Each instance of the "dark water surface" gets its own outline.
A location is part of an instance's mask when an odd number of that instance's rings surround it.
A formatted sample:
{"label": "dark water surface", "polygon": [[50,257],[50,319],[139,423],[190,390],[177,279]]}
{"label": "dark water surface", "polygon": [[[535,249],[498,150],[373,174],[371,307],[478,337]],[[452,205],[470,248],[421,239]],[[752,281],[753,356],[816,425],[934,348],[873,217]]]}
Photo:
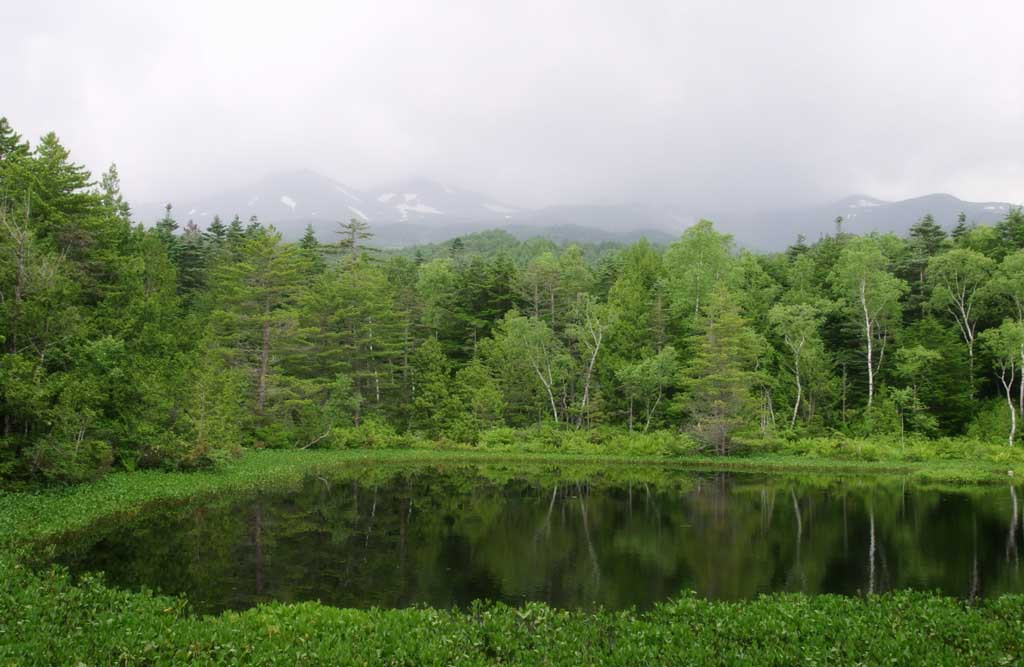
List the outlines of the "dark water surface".
{"label": "dark water surface", "polygon": [[185,594],[198,610],[242,609],[264,601],[318,601],[344,607],[462,606],[480,597],[515,603],[537,599],[562,608],[644,608],[689,589],[712,599],[742,599],[773,591],[855,594],[901,588],[928,589],[966,598],[1024,591],[1024,491],[1007,486],[942,490],[917,489],[898,480],[803,478],[634,470],[520,469],[458,466],[398,471],[364,469],[339,478],[312,478],[288,492],[215,498],[155,509],[131,521],[110,521],[61,544],[58,559],[76,572],[103,571],[112,585]]}

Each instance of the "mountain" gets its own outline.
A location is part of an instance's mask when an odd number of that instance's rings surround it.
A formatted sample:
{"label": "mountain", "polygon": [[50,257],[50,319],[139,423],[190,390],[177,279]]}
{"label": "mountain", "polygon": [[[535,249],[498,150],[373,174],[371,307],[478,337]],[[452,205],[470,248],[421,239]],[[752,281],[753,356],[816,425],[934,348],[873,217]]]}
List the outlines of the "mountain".
{"label": "mountain", "polygon": [[853,195],[822,206],[766,212],[757,219],[750,220],[750,234],[737,235],[751,245],[767,249],[778,249],[792,242],[801,233],[810,241],[835,232],[835,219],[842,215],[842,230],[849,233],[892,232],[904,236],[912,225],[926,215],[931,214],[938,224],[949,231],[956,225],[960,212],[965,213],[968,223],[993,224],[1005,217],[1013,205],[1006,202],[973,202],[962,200],[952,195],[941,193],[897,201],[887,201],[864,195]]}
{"label": "mountain", "polygon": [[[375,228],[394,227],[395,234],[413,231],[406,225],[415,224],[464,229],[491,228],[506,222],[519,214],[519,210],[478,194],[423,180],[409,181],[364,192],[309,170],[276,173],[243,188],[202,197],[175,201],[172,213],[180,224],[192,219],[204,229],[217,213],[227,222],[236,214],[245,220],[254,215],[264,222],[275,225],[288,238],[300,237],[306,224],[313,224],[321,240],[328,240],[337,221],[355,218],[370,222]],[[163,216],[163,204],[141,206],[136,216],[147,223]]]}
{"label": "mountain", "polygon": [[[333,241],[336,222],[356,218],[370,222],[380,247],[397,247],[442,241],[482,230],[501,228],[520,238],[542,236],[557,241],[630,242],[644,235],[653,242],[669,242],[700,217],[710,218],[721,229],[734,235],[739,245],[764,250],[781,250],[802,234],[811,242],[834,231],[836,217],[843,216],[843,230],[854,234],[874,231],[904,234],[915,221],[930,213],[940,225],[950,230],[962,211],[970,222],[991,224],[1005,217],[1012,205],[1004,202],[967,202],[948,194],[936,194],[899,201],[888,201],[857,194],[828,204],[799,208],[760,210],[752,214],[736,214],[734,202],[722,202],[695,213],[682,204],[644,201],[613,205],[563,205],[531,209],[508,204],[487,196],[420,178],[365,190],[351,187],[312,171],[302,170],[273,174],[246,187],[207,196],[175,201],[173,214],[180,224],[192,220],[205,229],[216,213],[227,222],[237,213],[244,221],[255,214],[262,222],[275,225],[288,239],[297,239],[309,223],[323,242]],[[149,224],[163,215],[163,205],[150,205],[137,208],[135,217]]]}

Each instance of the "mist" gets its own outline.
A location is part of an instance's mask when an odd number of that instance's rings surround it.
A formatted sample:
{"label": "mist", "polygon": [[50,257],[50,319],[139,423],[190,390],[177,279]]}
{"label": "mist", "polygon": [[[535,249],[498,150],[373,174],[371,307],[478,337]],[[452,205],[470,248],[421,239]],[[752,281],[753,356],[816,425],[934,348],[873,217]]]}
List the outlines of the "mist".
{"label": "mist", "polygon": [[721,2],[519,2],[502,3],[177,2],[15,3],[5,9],[5,35],[0,47],[0,113],[30,139],[54,129],[78,160],[97,172],[117,161],[130,201],[155,201],[241,185],[275,170],[308,168],[361,188],[418,176],[436,179],[524,206],[645,200],[681,202],[699,214],[703,208],[746,210],[815,203],[858,192],[893,199],[946,191],[971,200],[1024,201],[1024,41],[1018,37],[1024,9],[1018,2]]}

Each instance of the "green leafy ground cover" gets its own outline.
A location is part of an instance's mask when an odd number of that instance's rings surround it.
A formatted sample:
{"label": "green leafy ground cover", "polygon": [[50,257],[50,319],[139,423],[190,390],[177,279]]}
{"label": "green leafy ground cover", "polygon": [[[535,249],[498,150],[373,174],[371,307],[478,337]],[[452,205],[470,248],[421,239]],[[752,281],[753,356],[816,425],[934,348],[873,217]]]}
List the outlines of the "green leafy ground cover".
{"label": "green leafy ground cover", "polygon": [[[367,476],[383,476],[416,463],[434,464],[490,462],[496,476],[528,464],[581,466],[581,474],[624,458],[558,454],[516,456],[452,451],[346,451],[252,452],[218,469],[189,473],[138,472],[109,475],[95,482],[70,488],[0,494],[0,665],[353,664],[381,665],[484,664],[674,664],[767,665],[820,664],[1024,664],[1024,596],[1005,596],[972,604],[925,593],[899,592],[861,598],[776,594],[745,602],[715,602],[684,595],[647,612],[564,612],[536,603],[519,608],[483,603],[467,611],[430,609],[366,610],[337,609],[314,603],[265,605],[242,612],[209,617],[193,614],[184,599],[112,589],[91,575],[76,581],[59,568],[33,569],[26,564],[45,541],[104,519],[138,513],[151,503],[196,498],[209,494],[289,488],[310,474],[326,475],[356,466]],[[723,461],[736,469],[873,472],[911,475],[919,483],[1000,479],[994,463],[954,461],[921,463],[846,462],[778,454]],[[670,461],[646,459],[658,471],[666,464],[723,468],[721,459],[682,458]],[[637,467],[620,467],[617,474],[642,474]]]}

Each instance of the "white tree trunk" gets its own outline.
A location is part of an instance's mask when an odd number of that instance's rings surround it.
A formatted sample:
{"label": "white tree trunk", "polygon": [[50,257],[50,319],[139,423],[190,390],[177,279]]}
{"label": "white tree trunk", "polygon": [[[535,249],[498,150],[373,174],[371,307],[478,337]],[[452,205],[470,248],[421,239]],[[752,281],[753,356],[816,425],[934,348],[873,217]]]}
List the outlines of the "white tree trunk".
{"label": "white tree trunk", "polygon": [[868,398],[867,407],[870,408],[873,402],[874,390],[874,374],[875,370],[873,348],[873,329],[874,323],[870,315],[866,298],[866,282],[862,279],[860,283],[860,300],[864,317],[867,353],[868,386]]}

